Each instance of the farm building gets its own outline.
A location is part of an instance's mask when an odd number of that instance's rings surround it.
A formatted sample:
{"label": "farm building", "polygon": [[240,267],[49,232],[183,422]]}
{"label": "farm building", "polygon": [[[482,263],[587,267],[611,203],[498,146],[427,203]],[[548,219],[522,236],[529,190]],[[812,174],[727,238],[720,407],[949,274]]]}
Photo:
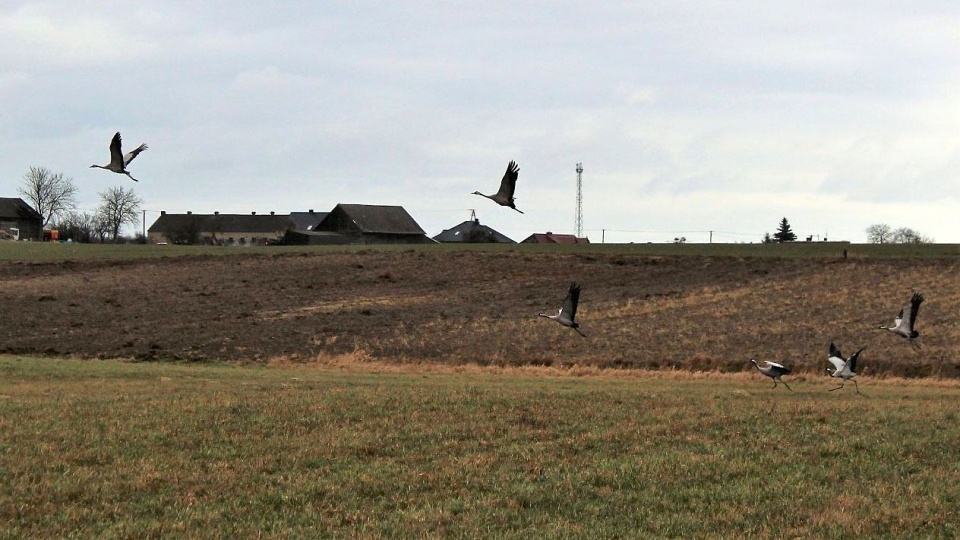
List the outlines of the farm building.
{"label": "farm building", "polygon": [[589,244],[590,242],[588,238],[584,237],[580,237],[570,234],[557,234],[550,232],[544,233],[535,233],[520,242],[523,243],[556,244]]}
{"label": "farm building", "polygon": [[148,241],[152,243],[234,245],[256,245],[274,242],[282,238],[287,231],[295,228],[295,223],[289,215],[265,214],[222,214],[218,212],[211,214],[195,214],[191,212],[184,214],[171,214],[161,211],[161,215],[148,230]]}
{"label": "farm building", "polygon": [[20,198],[0,198],[0,237],[7,239],[22,240],[41,240],[43,232],[43,217],[32,207]]}
{"label": "farm building", "polygon": [[295,225],[294,230],[303,231],[312,231],[330,212],[316,212],[311,208],[308,212],[291,212],[290,217],[293,221]]}
{"label": "farm building", "polygon": [[324,219],[309,231],[297,230],[286,235],[285,243],[298,244],[390,244],[429,243],[433,242],[403,207],[395,206],[351,204],[338,204]]}
{"label": "farm building", "polygon": [[467,220],[452,228],[444,230],[439,234],[433,237],[434,240],[443,243],[516,243],[515,241],[495,230],[485,225],[480,224],[479,219]]}

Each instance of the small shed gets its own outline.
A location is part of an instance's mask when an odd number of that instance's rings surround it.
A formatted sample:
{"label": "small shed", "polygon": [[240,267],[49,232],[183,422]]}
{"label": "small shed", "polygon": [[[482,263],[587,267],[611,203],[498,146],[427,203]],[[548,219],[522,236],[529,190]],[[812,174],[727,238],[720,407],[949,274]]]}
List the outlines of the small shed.
{"label": "small shed", "polygon": [[480,224],[479,220],[475,219],[463,222],[452,228],[444,230],[439,234],[433,237],[434,240],[443,243],[516,243],[515,241],[488,226]]}
{"label": "small shed", "polygon": [[545,233],[535,233],[520,242],[523,243],[556,244],[589,244],[590,242],[588,238],[584,237],[578,237],[572,234],[558,234],[551,232],[547,232]]}
{"label": "small shed", "polygon": [[0,237],[15,240],[41,240],[43,236],[43,216],[21,198],[0,198]]}

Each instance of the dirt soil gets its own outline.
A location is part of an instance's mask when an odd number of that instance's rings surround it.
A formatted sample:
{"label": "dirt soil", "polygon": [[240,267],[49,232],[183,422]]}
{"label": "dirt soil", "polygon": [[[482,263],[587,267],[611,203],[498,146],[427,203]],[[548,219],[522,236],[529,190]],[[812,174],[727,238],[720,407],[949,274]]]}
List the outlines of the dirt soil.
{"label": "dirt soil", "polygon": [[[788,363],[799,373],[823,373],[829,344],[834,341],[848,354],[867,345],[861,363],[865,372],[910,376],[960,376],[960,263],[956,260],[879,260],[658,257],[624,255],[387,251],[372,250],[342,253],[197,256],[120,261],[0,262],[0,353],[150,360],[228,361],[309,361],[343,355],[403,362],[581,365],[735,371],[751,369],[750,357]],[[920,350],[877,326],[890,323],[916,289],[927,296],[918,320]],[[583,286],[579,318],[587,339],[536,314],[556,312],[572,279]]]}

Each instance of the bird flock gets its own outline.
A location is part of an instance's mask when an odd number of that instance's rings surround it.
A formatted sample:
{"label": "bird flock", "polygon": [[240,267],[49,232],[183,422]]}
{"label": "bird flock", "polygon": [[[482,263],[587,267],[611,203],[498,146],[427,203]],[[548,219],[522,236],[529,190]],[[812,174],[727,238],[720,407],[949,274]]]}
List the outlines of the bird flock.
{"label": "bird flock", "polygon": [[[923,295],[919,293],[914,293],[908,305],[901,309],[894,321],[893,326],[879,326],[906,340],[916,351],[920,346],[915,340],[921,334],[915,327],[916,321],[920,306],[924,299]],[[844,356],[839,347],[830,342],[827,360],[833,367],[832,372],[829,367],[825,370],[831,377],[840,379],[840,385],[829,390],[832,391],[841,389],[848,380],[853,382],[858,394],[859,388],[856,380],[858,359],[866,347],[861,348],[848,358]],[[761,373],[774,379],[774,389],[779,381],[792,390],[781,378],[784,375],[789,374],[791,370],[783,364],[767,361],[762,368],[755,360],[751,360]]]}
{"label": "bird flock", "polygon": [[[524,213],[516,208],[514,195],[519,174],[519,165],[512,159],[508,164],[505,172],[502,178],[498,192],[491,195],[484,194],[476,190],[472,194],[486,197],[501,206],[510,208],[522,214]],[[573,282],[569,287],[568,292],[561,306],[556,315],[540,313],[539,317],[547,318],[574,330],[585,339],[586,335],[579,329],[579,323],[575,320],[581,288],[577,283]]]}
{"label": "bird flock", "polygon": [[[907,340],[916,351],[920,346],[916,341],[920,334],[916,327],[916,321],[920,306],[924,299],[922,294],[914,292],[908,305],[901,309],[892,326],[882,326],[878,327]],[[852,381],[858,394],[860,389],[856,380],[858,359],[866,347],[861,348],[848,358],[844,357],[840,349],[834,343],[830,343],[827,360],[834,368],[825,370],[831,377],[840,379],[840,385],[829,391],[840,390],[847,381]],[[569,285],[568,293],[556,315],[540,313],[539,317],[550,319],[577,332],[581,337],[586,337],[575,318],[581,291],[580,285],[574,282]],[[524,213],[516,208],[514,195],[519,174],[519,165],[512,159],[508,165],[497,193],[489,195],[476,191],[472,193],[485,197],[500,205]],[[765,360],[762,365],[752,358],[750,360],[762,374],[773,379],[774,389],[781,383],[791,392],[792,388],[781,377],[790,373],[790,368],[781,363]]]}
{"label": "bird flock", "polygon": [[[878,326],[906,340],[916,350],[920,347],[916,340],[920,334],[916,327],[916,321],[920,306],[924,299],[922,294],[914,293],[906,306],[900,310],[891,326]],[[829,391],[842,389],[847,381],[852,381],[858,394],[860,389],[856,380],[858,359],[866,347],[861,348],[848,358],[844,358],[840,348],[830,342],[827,360],[834,367],[825,369],[831,378],[840,378],[840,385]],[[90,168],[100,168],[128,176],[132,181],[137,181],[126,168],[140,153],[149,147],[143,143],[127,154],[123,155],[121,134],[117,131],[109,144],[110,162],[106,165],[91,164]],[[555,316],[539,312],[538,316],[554,321],[577,332],[581,337],[587,337],[580,329],[576,316],[581,290],[580,284],[572,282],[560,308]],[[501,206],[507,207],[523,214],[515,205],[515,191],[520,169],[516,161],[511,160],[508,164],[497,192],[490,195],[476,191],[472,193],[489,199]],[[750,360],[762,374],[772,379],[775,387],[782,383],[789,391],[793,390],[781,377],[791,373],[791,369],[781,363],[764,360],[762,366],[752,357]]]}

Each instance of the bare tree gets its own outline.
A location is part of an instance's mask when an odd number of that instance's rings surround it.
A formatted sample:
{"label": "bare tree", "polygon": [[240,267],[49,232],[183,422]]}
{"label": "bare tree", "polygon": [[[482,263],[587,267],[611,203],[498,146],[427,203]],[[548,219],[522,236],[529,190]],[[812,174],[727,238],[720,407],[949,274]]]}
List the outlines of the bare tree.
{"label": "bare tree", "polygon": [[71,211],[59,218],[54,227],[60,231],[60,239],[65,240],[71,240],[74,242],[87,243],[91,242],[93,231],[93,226],[94,216],[88,213],[82,213]]}
{"label": "bare tree", "polygon": [[112,227],[103,214],[102,214],[99,208],[93,216],[91,224],[91,238],[95,237],[100,243],[104,243],[110,234]]}
{"label": "bare tree", "polygon": [[23,178],[23,186],[18,189],[19,193],[25,197],[43,218],[43,226],[47,225],[53,217],[59,217],[72,210],[76,207],[76,195],[77,191],[72,178],[65,178],[62,173],[53,173],[45,167],[30,167],[28,171]]}
{"label": "bare tree", "polygon": [[883,224],[874,224],[867,227],[866,232],[868,243],[872,243],[881,244],[890,242],[892,240],[891,235],[892,229],[889,225]]}
{"label": "bare tree", "polygon": [[901,227],[892,231],[892,241],[895,243],[911,243],[915,244],[932,243],[934,239],[923,235],[918,231],[916,231],[908,227]]}
{"label": "bare tree", "polygon": [[119,232],[122,226],[126,224],[135,225],[139,223],[139,214],[143,201],[134,193],[133,189],[127,190],[120,186],[116,186],[99,193],[101,204],[97,209],[97,215],[103,222],[111,238],[116,242],[119,238]]}

